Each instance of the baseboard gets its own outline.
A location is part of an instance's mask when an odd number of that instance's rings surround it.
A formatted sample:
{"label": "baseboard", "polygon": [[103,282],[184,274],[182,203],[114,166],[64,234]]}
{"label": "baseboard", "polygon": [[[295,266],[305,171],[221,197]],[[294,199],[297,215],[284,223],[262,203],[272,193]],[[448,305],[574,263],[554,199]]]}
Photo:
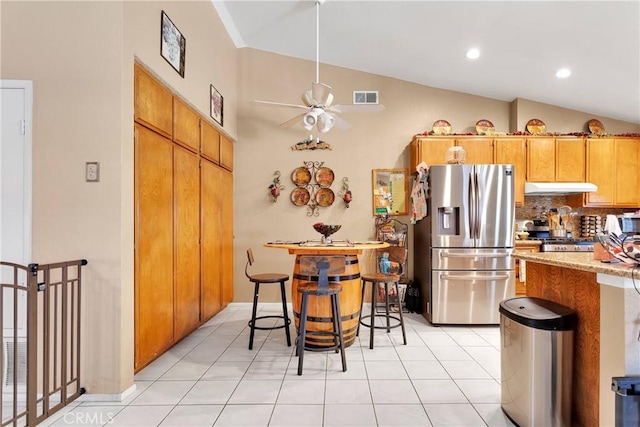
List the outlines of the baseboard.
{"label": "baseboard", "polygon": [[76,401],[93,402],[120,402],[126,399],[136,391],[136,385],[134,384],[127,389],[121,393],[117,394],[98,394],[86,393],[80,396]]}

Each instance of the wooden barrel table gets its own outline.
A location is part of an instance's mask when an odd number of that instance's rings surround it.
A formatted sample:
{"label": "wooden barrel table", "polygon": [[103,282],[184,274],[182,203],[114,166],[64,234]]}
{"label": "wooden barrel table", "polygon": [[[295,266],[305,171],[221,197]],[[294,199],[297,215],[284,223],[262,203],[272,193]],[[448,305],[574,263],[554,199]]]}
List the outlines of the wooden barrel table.
{"label": "wooden barrel table", "polygon": [[[349,247],[341,246],[303,246],[288,244],[266,244],[265,247],[280,248],[288,249],[290,254],[296,255],[292,284],[292,303],[296,328],[298,331],[300,316],[301,297],[297,291],[298,285],[307,282],[317,282],[319,276],[301,273],[301,259],[306,256],[325,256],[344,255],[344,268],[341,272],[329,275],[329,281],[342,284],[342,290],[339,297],[344,342],[345,346],[350,346],[354,342],[359,322],[362,293],[358,256],[364,249],[375,249],[387,247],[389,243],[378,243],[376,244],[355,244]],[[311,296],[309,300],[307,322],[307,330],[320,332],[333,330],[330,299]],[[324,339],[316,335],[306,337],[306,346],[317,348],[333,346],[333,338],[329,337]]]}

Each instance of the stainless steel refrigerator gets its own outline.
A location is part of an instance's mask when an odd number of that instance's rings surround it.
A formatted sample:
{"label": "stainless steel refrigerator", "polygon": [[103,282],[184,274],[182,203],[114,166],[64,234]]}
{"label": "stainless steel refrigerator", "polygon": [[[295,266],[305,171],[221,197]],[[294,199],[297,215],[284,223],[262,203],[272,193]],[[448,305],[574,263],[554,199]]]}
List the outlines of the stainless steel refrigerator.
{"label": "stainless steel refrigerator", "polygon": [[421,288],[421,302],[423,315],[433,324],[499,324],[499,302],[515,296],[515,275],[512,255],[514,244],[514,165],[434,165],[429,168],[429,190],[427,217],[417,222],[414,229],[414,275]]}

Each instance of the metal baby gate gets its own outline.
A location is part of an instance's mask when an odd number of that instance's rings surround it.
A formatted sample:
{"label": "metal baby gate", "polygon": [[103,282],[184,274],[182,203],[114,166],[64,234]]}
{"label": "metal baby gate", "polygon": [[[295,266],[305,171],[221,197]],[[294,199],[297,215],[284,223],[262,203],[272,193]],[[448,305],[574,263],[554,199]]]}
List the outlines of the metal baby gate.
{"label": "metal baby gate", "polygon": [[2,312],[0,318],[3,334],[2,348],[0,352],[0,368],[2,372],[2,383],[0,387],[2,402],[0,412],[1,426],[34,426],[80,396],[84,391],[80,384],[80,349],[81,267],[87,264],[86,259],[44,265],[32,264],[25,266],[7,262],[0,262],[0,305]]}

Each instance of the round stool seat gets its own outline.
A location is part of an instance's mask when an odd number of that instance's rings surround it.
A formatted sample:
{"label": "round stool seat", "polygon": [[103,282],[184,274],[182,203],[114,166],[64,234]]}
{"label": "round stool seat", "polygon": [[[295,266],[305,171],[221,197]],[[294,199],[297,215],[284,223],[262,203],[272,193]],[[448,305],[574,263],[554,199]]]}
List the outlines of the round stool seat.
{"label": "round stool seat", "polygon": [[340,293],[342,290],[342,284],[334,282],[330,282],[328,289],[324,290],[318,290],[318,282],[306,282],[298,285],[297,289],[298,293],[312,295],[316,296],[321,295],[332,295]]}
{"label": "round stool seat", "polygon": [[278,283],[284,281],[289,281],[289,275],[276,273],[263,273],[261,274],[254,274],[249,276],[250,281],[254,283]]}
{"label": "round stool seat", "polygon": [[397,282],[400,280],[400,276],[395,274],[385,274],[375,272],[377,273],[363,274],[361,279],[364,281],[381,283],[382,282]]}

